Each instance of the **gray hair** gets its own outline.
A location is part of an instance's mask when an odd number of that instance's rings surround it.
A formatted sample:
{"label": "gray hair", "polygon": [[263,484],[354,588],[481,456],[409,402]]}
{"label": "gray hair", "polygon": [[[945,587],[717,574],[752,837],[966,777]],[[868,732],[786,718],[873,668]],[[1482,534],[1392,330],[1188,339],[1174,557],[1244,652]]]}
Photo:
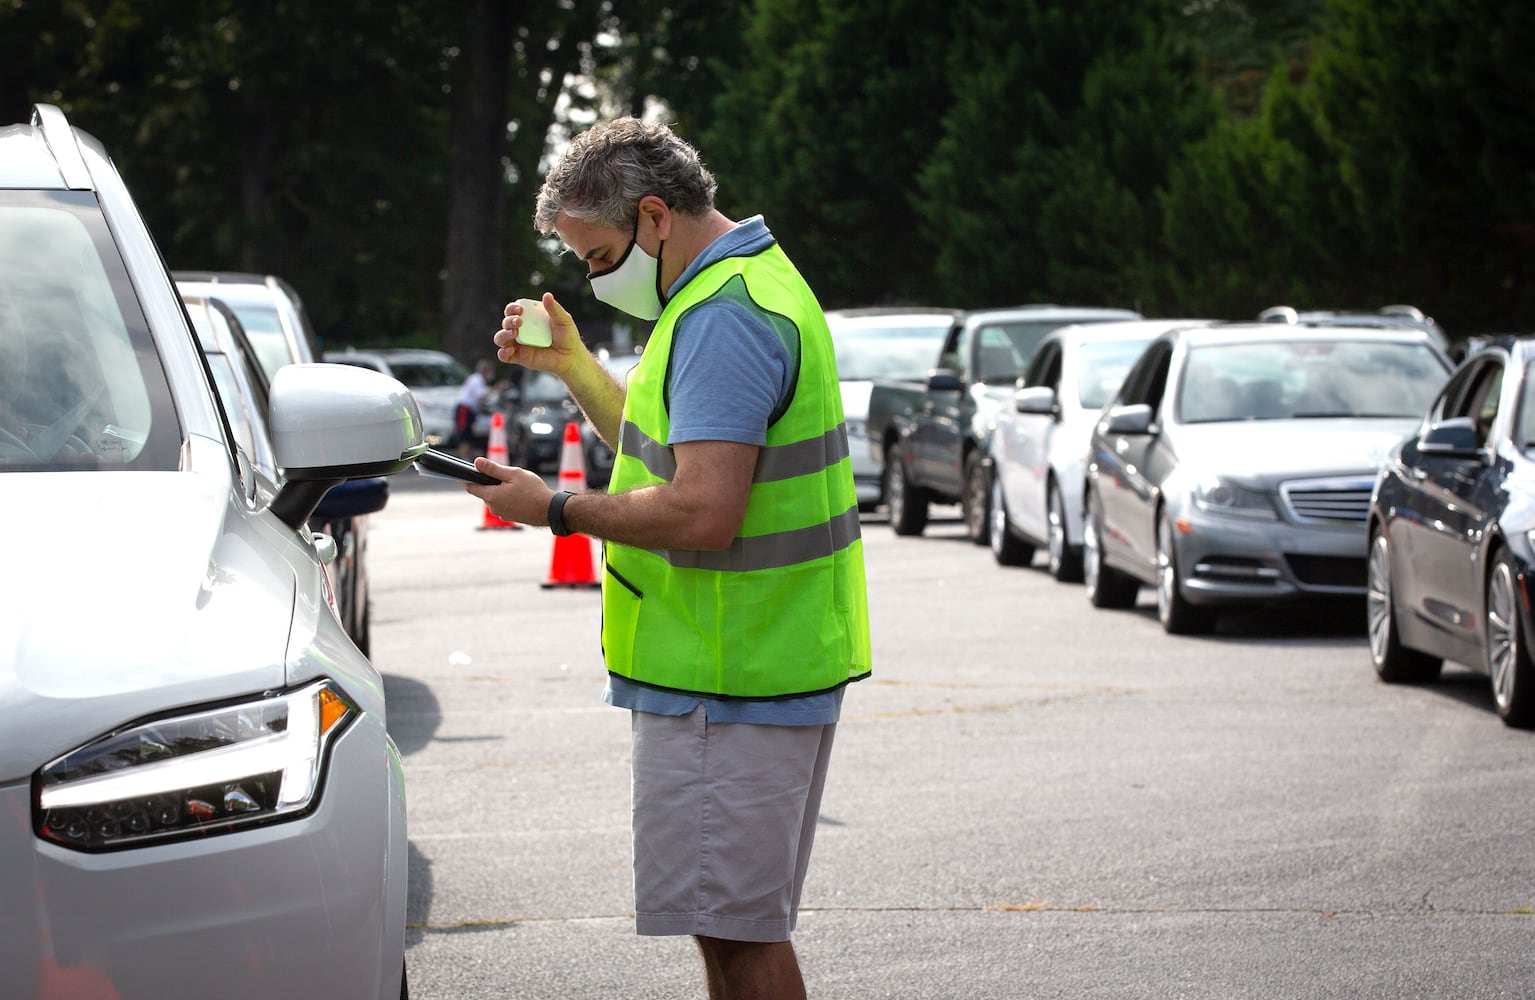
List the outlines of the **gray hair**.
{"label": "gray hair", "polygon": [[698,216],[711,211],[717,184],[694,148],[662,124],[646,124],[632,116],[597,124],[575,136],[558,162],[550,169],[539,192],[534,218],[535,229],[546,236],[553,233],[556,216],[561,214],[596,225],[626,229],[635,223],[637,202],[649,194],[660,198],[674,211]]}

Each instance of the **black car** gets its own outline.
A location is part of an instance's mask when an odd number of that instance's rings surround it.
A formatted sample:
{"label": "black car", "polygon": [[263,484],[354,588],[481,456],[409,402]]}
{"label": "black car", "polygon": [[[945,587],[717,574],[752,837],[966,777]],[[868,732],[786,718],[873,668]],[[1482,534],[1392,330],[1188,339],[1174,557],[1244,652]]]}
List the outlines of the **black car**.
{"label": "black car", "polygon": [[1528,643],[1535,630],[1527,587],[1535,568],[1535,456],[1535,377],[1535,341],[1520,340],[1481,350],[1461,363],[1430,407],[1419,431],[1390,452],[1377,477],[1369,515],[1368,618],[1371,657],[1379,678],[1390,683],[1422,683],[1436,679],[1446,658],[1488,674],[1497,711],[1508,726],[1535,727],[1535,672]]}

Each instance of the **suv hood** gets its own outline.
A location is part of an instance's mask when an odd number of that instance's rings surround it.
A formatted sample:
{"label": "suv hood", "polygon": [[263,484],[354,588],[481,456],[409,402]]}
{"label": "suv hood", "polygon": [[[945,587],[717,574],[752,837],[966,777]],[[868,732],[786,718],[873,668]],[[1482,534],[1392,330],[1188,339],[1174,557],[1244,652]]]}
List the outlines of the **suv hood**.
{"label": "suv hood", "polygon": [[201,703],[282,687],[296,588],[293,570],[267,538],[256,542],[252,534],[275,529],[230,504],[229,480],[195,473],[63,472],[0,474],[0,507],[6,511],[7,571],[0,580],[0,781],[22,778],[68,750],[144,716]]}

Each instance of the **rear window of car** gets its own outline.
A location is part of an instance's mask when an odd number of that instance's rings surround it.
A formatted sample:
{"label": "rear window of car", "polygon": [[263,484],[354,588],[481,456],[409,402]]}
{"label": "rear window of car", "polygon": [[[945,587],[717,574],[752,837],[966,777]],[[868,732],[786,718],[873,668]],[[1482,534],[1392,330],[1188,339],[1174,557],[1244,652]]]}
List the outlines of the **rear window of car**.
{"label": "rear window of car", "polygon": [[942,323],[904,324],[895,319],[889,326],[848,326],[830,325],[838,375],[844,381],[882,379],[917,381],[924,379],[935,364],[937,352],[950,326],[946,318]]}
{"label": "rear window of car", "polygon": [[181,433],[158,353],[124,265],[91,192],[0,191],[0,471],[115,469],[153,470],[178,468]]}

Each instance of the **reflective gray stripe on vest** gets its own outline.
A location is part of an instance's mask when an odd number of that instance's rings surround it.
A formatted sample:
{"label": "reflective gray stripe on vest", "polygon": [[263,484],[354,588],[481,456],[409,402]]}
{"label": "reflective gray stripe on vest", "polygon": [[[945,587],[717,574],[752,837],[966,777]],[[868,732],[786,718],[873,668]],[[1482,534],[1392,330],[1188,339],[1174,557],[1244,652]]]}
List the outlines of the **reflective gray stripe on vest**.
{"label": "reflective gray stripe on vest", "polygon": [[720,551],[648,550],[674,567],[722,572],[741,572],[781,568],[829,556],[846,548],[861,537],[859,512],[856,504],[822,524],[763,535],[736,538],[728,548]]}
{"label": "reflective gray stripe on vest", "polygon": [[[850,451],[844,423],[839,425],[821,436],[785,445],[761,448],[753,479],[757,483],[775,482],[823,471],[849,457]],[[621,427],[620,448],[625,455],[637,458],[651,475],[668,482],[674,478],[676,471],[675,455],[672,448],[654,440],[633,423],[625,421]]]}

